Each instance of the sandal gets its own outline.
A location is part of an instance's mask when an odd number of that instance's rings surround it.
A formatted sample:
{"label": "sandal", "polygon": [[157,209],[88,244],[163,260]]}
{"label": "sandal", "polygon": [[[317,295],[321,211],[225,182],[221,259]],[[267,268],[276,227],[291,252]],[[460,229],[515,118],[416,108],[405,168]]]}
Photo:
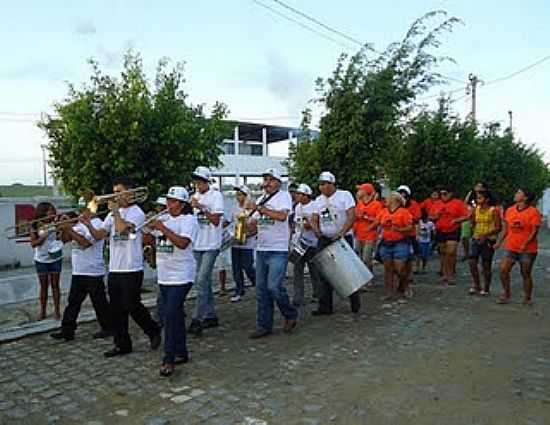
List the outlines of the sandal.
{"label": "sandal", "polygon": [[510,298],[509,297],[501,296],[496,300],[497,304],[502,304],[500,305],[509,304],[510,300]]}
{"label": "sandal", "polygon": [[160,376],[164,377],[168,377],[172,375],[174,373],[175,369],[175,368],[174,364],[162,364],[160,370],[159,369]]}
{"label": "sandal", "polygon": [[482,290],[480,291],[480,295],[486,297],[487,295],[488,297],[490,293],[488,291]]}
{"label": "sandal", "polygon": [[478,295],[480,293],[479,290],[479,289],[472,287],[469,290],[469,295]]}

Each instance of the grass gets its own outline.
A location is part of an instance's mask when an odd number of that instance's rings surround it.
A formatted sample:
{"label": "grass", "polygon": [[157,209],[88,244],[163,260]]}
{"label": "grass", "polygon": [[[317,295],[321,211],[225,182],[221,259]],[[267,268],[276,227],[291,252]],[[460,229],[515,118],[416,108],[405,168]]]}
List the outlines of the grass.
{"label": "grass", "polygon": [[25,185],[21,185],[16,184],[12,185],[0,185],[0,197],[15,197],[13,198],[21,197],[44,196],[53,196],[53,189],[51,186]]}

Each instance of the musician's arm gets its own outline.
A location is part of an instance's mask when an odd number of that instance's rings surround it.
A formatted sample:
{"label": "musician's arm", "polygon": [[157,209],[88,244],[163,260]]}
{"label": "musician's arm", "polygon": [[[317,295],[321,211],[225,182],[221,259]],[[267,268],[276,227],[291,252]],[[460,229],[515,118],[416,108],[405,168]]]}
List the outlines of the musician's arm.
{"label": "musician's arm", "polygon": [[68,228],[61,234],[65,236],[68,240],[63,240],[63,242],[67,242],[72,240],[76,242],[84,249],[88,248],[88,247],[92,246],[92,243],[83,235],[77,232],[72,228]]}

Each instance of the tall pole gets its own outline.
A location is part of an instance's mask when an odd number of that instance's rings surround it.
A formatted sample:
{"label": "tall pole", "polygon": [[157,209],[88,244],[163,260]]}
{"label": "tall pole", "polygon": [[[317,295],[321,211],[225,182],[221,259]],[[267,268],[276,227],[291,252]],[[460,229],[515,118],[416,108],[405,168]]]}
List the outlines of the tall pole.
{"label": "tall pole", "polygon": [[41,145],[42,151],[42,156],[43,176],[43,186],[46,187],[47,185],[47,169],[46,150],[47,146],[44,144]]}
{"label": "tall pole", "polygon": [[471,117],[472,122],[476,122],[476,105],[477,85],[479,82],[479,80],[477,76],[473,74],[470,74],[469,77],[470,84],[472,92],[471,91],[472,96]]}
{"label": "tall pole", "polygon": [[510,131],[512,131],[513,117],[513,113],[510,109],[508,112],[509,118],[509,127]]}

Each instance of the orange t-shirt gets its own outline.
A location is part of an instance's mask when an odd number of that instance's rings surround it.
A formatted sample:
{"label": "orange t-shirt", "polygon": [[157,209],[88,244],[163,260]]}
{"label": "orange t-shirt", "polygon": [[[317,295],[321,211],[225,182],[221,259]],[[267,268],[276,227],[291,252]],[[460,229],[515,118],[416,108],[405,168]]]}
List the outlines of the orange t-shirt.
{"label": "orange t-shirt", "polygon": [[[419,204],[415,200],[411,200],[409,204],[406,208],[410,213],[412,217],[414,225],[420,221],[422,214],[421,208]],[[409,234],[411,236],[416,236],[416,228],[415,225]]]}
{"label": "orange t-shirt", "polygon": [[407,233],[398,232],[392,229],[393,226],[400,227],[404,227],[412,224],[413,220],[412,216],[408,210],[402,207],[400,207],[392,212],[387,208],[380,210],[376,218],[376,219],[382,228],[382,236],[384,240],[391,241],[399,241],[404,239],[407,235]]}
{"label": "orange t-shirt", "polygon": [[435,201],[430,197],[426,199],[421,203],[421,209],[427,213],[429,216],[430,211],[433,206],[437,201]]}
{"label": "orange t-shirt", "polygon": [[[504,246],[505,249],[516,252],[520,252],[523,244],[528,238],[534,228],[541,225],[541,214],[535,207],[529,206],[523,210],[519,210],[516,204],[506,210],[504,219],[507,225],[507,234]],[[537,237],[527,245],[526,253],[536,253],[538,249]]]}
{"label": "orange t-shirt", "polygon": [[356,239],[360,241],[375,241],[377,237],[377,230],[375,226],[371,231],[367,231],[368,226],[374,222],[379,211],[384,208],[381,202],[377,200],[374,200],[366,204],[362,201],[358,201],[355,210],[355,220],[353,228]]}
{"label": "orange t-shirt", "polygon": [[433,206],[430,212],[430,216],[436,220],[436,230],[442,233],[451,233],[457,231],[460,227],[462,223],[454,223],[453,220],[467,216],[469,213],[466,203],[461,200],[455,198],[445,202],[441,200],[436,202]]}

